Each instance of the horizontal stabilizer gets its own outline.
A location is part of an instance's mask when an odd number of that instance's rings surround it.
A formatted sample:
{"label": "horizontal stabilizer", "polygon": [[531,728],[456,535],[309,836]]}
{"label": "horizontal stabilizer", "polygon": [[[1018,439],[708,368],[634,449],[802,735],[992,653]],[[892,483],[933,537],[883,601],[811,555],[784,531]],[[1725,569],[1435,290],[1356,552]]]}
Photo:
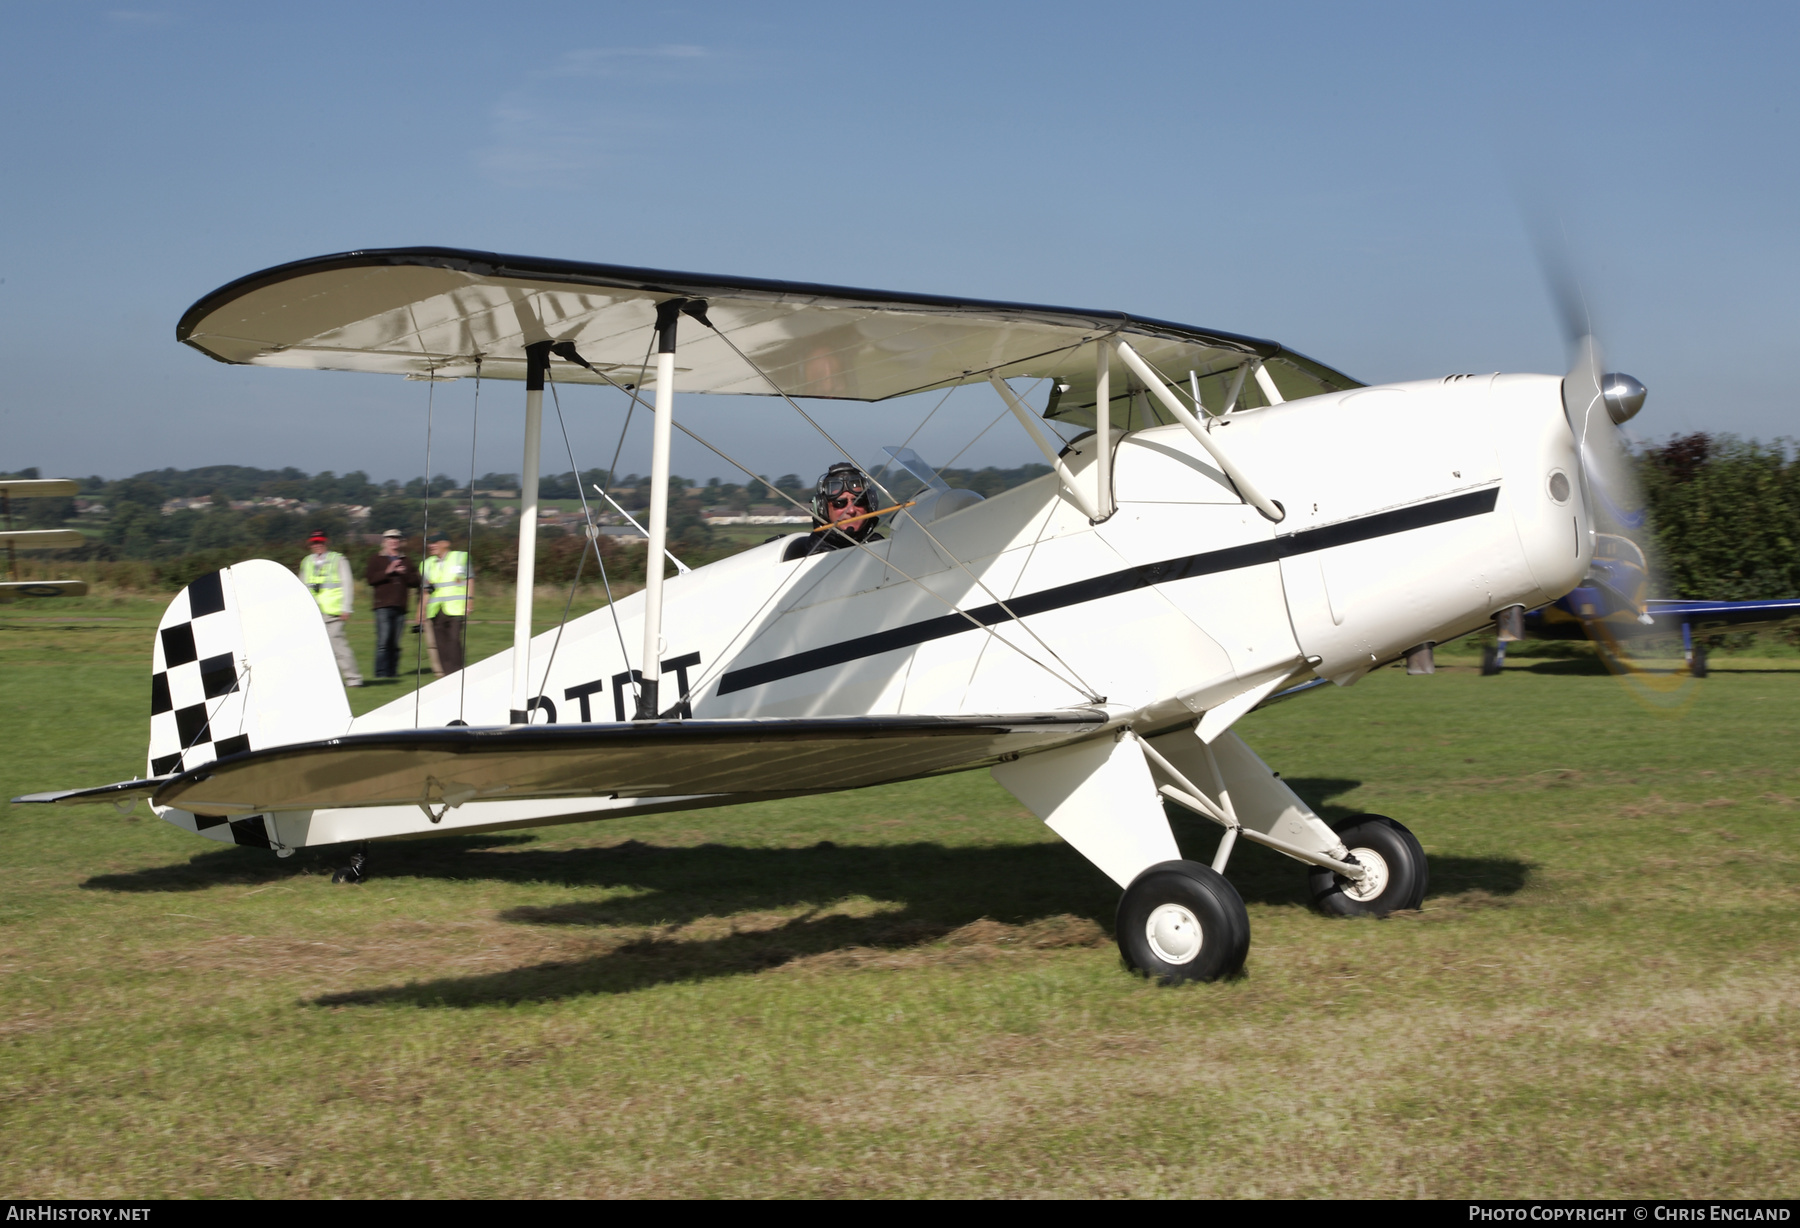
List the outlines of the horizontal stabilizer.
{"label": "horizontal stabilizer", "polygon": [[725,794],[775,796],[853,788],[977,767],[1074,741],[1104,724],[1104,714],[1089,709],[1004,716],[908,716],[709,720],[481,728],[461,727],[386,731],[269,748],[223,758],[177,775],[157,791],[153,802],[202,816],[388,805],[459,806],[472,800]]}
{"label": "horizontal stabilizer", "polygon": [[13,804],[85,804],[105,802],[120,803],[150,797],[159,788],[171,780],[173,775],[146,779],[137,779],[100,786],[37,793],[11,798]]}

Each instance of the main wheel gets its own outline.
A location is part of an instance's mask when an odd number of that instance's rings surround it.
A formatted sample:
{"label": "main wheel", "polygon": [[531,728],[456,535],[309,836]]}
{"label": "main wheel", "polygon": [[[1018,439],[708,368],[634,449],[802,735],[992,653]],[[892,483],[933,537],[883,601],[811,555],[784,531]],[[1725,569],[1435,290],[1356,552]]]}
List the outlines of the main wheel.
{"label": "main wheel", "polygon": [[1324,867],[1312,868],[1309,879],[1314,905],[1327,914],[1342,916],[1385,916],[1395,911],[1419,908],[1428,885],[1428,863],[1421,846],[1409,830],[1393,820],[1380,815],[1360,815],[1336,824],[1333,829],[1345,843],[1355,861],[1369,871],[1368,877],[1358,883]]}
{"label": "main wheel", "polygon": [[1121,900],[1116,918],[1116,936],[1122,957],[1133,970],[1166,984],[1188,981],[1210,981],[1237,973],[1246,961],[1250,932],[1247,911],[1237,891],[1224,877],[1204,864],[1182,860],[1162,862],[1142,872],[1127,888]]}

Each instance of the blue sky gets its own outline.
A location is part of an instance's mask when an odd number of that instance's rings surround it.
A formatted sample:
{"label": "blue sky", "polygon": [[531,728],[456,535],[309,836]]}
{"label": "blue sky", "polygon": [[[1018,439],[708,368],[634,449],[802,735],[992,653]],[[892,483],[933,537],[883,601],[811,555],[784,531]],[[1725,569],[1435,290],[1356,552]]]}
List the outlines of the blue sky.
{"label": "blue sky", "polygon": [[[1791,5],[1624,5],[536,4],[94,5],[13,2],[1,5],[0,467],[117,476],[152,467],[234,463],[410,476],[424,469],[425,389],[383,377],[223,367],[173,342],[174,323],[188,303],[227,280],[290,259],[361,247],[423,244],[1125,310],[1272,338],[1372,382],[1464,371],[1564,369],[1564,348],[1521,221],[1521,202],[1565,227],[1612,362],[1651,388],[1638,435],[1703,429],[1797,436],[1795,365],[1800,9]],[[677,414],[765,473],[817,471],[830,459],[824,443],[776,403],[686,397]],[[617,395],[579,388],[563,401],[581,465],[609,460],[622,415]],[[1001,408],[990,390],[960,391],[915,445],[940,464]],[[517,470],[518,385],[484,389],[478,468]],[[906,437],[926,406],[835,406],[833,425],[862,453]],[[466,471],[472,386],[437,389],[434,470]],[[1018,463],[1036,454],[1003,423],[958,463]],[[676,469],[690,476],[731,475],[704,453],[677,449]],[[648,436],[636,429],[621,468],[644,468]]]}

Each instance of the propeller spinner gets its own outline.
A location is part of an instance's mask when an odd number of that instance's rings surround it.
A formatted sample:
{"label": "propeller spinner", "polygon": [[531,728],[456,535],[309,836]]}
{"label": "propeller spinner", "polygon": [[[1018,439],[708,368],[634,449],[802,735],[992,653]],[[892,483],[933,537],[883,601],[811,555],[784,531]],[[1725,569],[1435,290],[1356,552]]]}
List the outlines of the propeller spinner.
{"label": "propeller spinner", "polygon": [[1642,383],[1630,375],[1614,372],[1604,376],[1601,382],[1602,398],[1610,418],[1615,425],[1620,426],[1634,417],[1641,410],[1648,391]]}
{"label": "propeller spinner", "polygon": [[1590,332],[1574,338],[1575,359],[1563,382],[1564,408],[1580,449],[1584,484],[1595,531],[1635,536],[1645,523],[1644,502],[1629,456],[1627,442],[1618,427],[1639,412],[1647,393],[1643,385],[1630,375],[1604,373],[1600,343]]}

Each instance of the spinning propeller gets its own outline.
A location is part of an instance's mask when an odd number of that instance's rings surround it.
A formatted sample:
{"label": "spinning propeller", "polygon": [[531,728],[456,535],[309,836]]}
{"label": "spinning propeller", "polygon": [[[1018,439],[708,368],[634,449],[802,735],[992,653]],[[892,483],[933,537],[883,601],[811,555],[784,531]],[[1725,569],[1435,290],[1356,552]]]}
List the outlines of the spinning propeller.
{"label": "spinning propeller", "polygon": [[1646,610],[1654,579],[1647,555],[1651,528],[1646,499],[1622,427],[1641,410],[1648,391],[1631,375],[1606,371],[1601,345],[1568,260],[1554,260],[1540,243],[1540,256],[1572,357],[1561,391],[1565,412],[1578,445],[1583,501],[1589,510],[1595,543],[1589,575],[1569,599],[1606,667],[1629,685],[1635,694],[1662,709],[1689,699],[1690,674],[1647,665],[1647,640],[1666,638]]}

